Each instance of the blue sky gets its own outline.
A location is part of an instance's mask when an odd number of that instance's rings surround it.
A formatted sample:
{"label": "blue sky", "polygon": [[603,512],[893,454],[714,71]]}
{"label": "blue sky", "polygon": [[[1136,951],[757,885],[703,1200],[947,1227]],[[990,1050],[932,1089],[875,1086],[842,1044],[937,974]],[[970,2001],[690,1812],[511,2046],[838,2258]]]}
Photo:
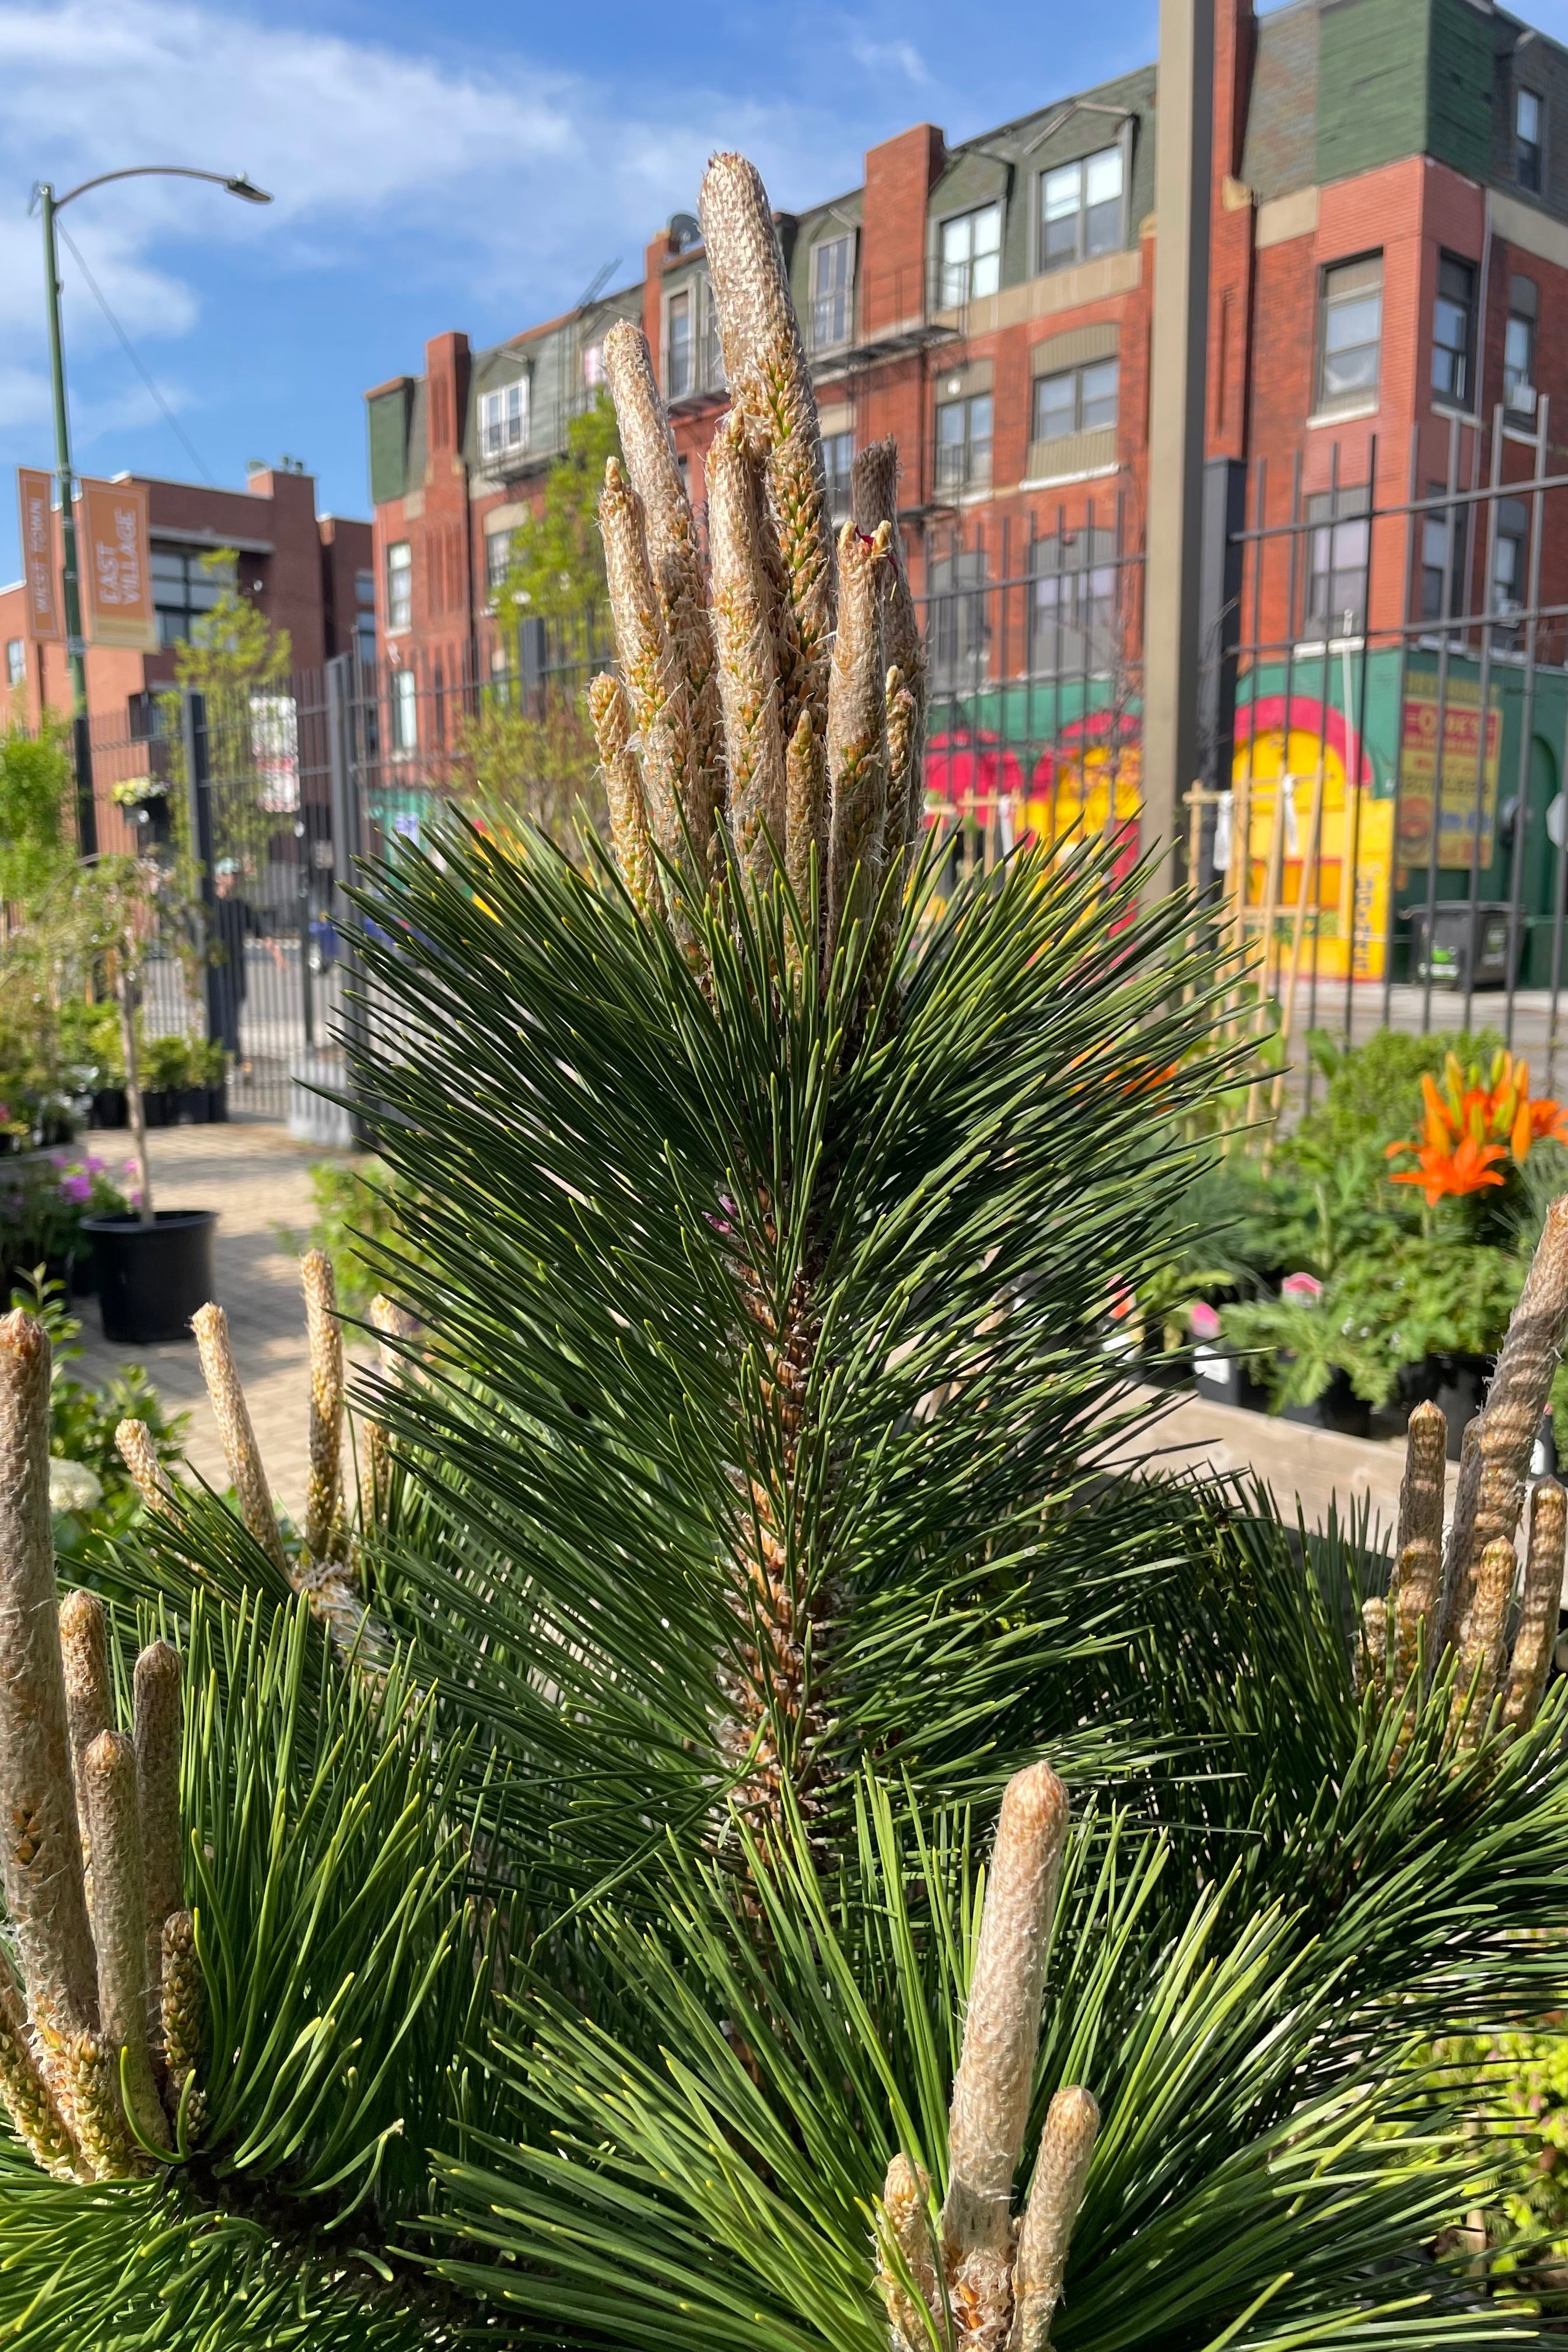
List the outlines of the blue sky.
{"label": "blue sky", "polygon": [[[361,394],[385,376],[418,369],[426,335],[459,326],[480,344],[570,305],[604,264],[619,258],[616,282],[639,275],[642,245],[674,208],[691,208],[706,153],[736,143],[753,155],[781,205],[809,203],[858,182],[863,147],[923,118],[962,138],[1152,56],[1157,0],[1087,7],[1061,0],[686,0],[677,8],[634,7],[623,0],[472,0],[460,11],[407,0],[332,0],[247,7],[216,0],[0,1],[0,577],[17,572],[13,467],[51,463],[38,229],[26,205],[36,178],[61,187],[127,163],[164,162],[247,173],[278,198],[258,210],[199,184],[153,180],[95,192],[62,220],[213,478],[241,486],[247,459],[297,456],[318,476],[323,509],[368,513]],[[68,252],[64,255],[67,345],[77,464],[90,473],[132,468],[191,478],[197,469],[132,369]],[[1568,0],[1551,0],[1530,14],[1559,37],[1568,30]]]}

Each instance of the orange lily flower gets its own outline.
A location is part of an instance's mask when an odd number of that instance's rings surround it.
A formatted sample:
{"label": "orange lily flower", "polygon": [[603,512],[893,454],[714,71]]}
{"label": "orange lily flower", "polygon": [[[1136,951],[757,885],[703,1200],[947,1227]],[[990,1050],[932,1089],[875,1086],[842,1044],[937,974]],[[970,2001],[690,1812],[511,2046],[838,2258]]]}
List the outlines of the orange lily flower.
{"label": "orange lily flower", "polygon": [[1387,1157],[1414,1153],[1416,1168],[1391,1172],[1391,1181],[1422,1183],[1429,1206],[1444,1196],[1459,1196],[1504,1183],[1497,1162],[1524,1163],[1532,1142],[1548,1139],[1568,1142],[1568,1109],[1552,1098],[1531,1099],[1529,1063],[1501,1050],[1493,1058],[1487,1084],[1476,1068],[1465,1073],[1453,1052],[1446,1057],[1441,1088],[1428,1073],[1421,1078],[1425,1114],[1422,1137],[1389,1145]]}

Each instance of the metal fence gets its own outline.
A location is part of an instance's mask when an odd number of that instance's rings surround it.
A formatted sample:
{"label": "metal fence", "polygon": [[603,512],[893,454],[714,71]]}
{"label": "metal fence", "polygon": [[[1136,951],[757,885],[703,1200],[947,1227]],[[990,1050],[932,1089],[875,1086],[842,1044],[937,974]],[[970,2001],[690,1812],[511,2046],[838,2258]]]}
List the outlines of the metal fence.
{"label": "metal fence", "polygon": [[[1430,425],[1415,438],[1402,496],[1365,441],[1353,471],[1332,446],[1317,488],[1298,462],[1284,482],[1259,462],[1231,505],[1201,678],[1203,771],[1188,796],[1190,864],[1216,926],[1251,961],[1253,992],[1272,1004],[1310,1098],[1306,1031],[1322,1026],[1354,1043],[1385,1022],[1407,1030],[1488,1025],[1531,1055],[1548,1091],[1558,1081],[1565,925],[1563,765],[1568,728],[1568,474],[1551,473],[1545,399],[1523,420],[1517,402],[1489,425],[1449,419],[1435,465]],[[301,1106],[300,1081],[332,1084],[356,950],[343,893],[357,861],[400,835],[421,840],[447,796],[500,814],[524,805],[563,828],[596,787],[584,689],[609,650],[598,616],[569,634],[529,621],[498,656],[362,665],[350,656],[258,695],[152,697],[118,735],[94,737],[95,773],[117,803],[103,845],[184,838],[202,869],[199,953],[163,959],[149,1002],[153,1027],[219,1038],[232,1052],[234,1107],[279,1118]],[[1125,497],[1111,488],[1023,524],[985,509],[927,519],[915,567],[929,665],[928,817],[951,828],[951,871],[992,863],[1031,835],[1070,856],[1088,839],[1110,841],[1123,866],[1139,848],[1142,552]]]}
{"label": "metal fence", "polygon": [[[1321,1025],[1352,1044],[1384,1024],[1417,1032],[1487,1025],[1530,1055],[1552,1092],[1562,1049],[1564,908],[1563,770],[1568,726],[1567,474],[1551,472],[1548,404],[1524,388],[1531,405],[1499,406],[1488,425],[1451,416],[1436,451],[1430,426],[1413,435],[1404,496],[1389,494],[1374,439],[1352,475],[1331,449],[1327,483],[1306,489],[1300,461],[1282,485],[1259,463],[1249,484],[1234,640],[1237,678],[1228,766],[1206,808],[1203,869],[1237,936],[1252,947],[1289,1039]],[[1297,1051],[1309,1098],[1312,1066]]]}

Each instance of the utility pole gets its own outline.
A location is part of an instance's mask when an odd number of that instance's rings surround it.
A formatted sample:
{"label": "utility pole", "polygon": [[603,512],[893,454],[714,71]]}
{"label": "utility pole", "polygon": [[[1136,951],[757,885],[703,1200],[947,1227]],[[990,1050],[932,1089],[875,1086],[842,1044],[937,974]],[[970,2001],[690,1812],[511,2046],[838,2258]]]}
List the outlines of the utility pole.
{"label": "utility pole", "polygon": [[71,723],[77,793],[77,819],[79,852],[84,858],[95,857],[98,848],[96,814],[74,510],[74,481],[70,457],[60,311],[60,286],[55,224],[56,204],[52,185],[41,183],[37,191],[43,224],[58,481],[61,511],[63,554],[63,611],[71,694]]}
{"label": "utility pole", "polygon": [[1161,846],[1180,879],[1184,858],[1183,796],[1197,782],[1201,606],[1200,557],[1205,407],[1215,40],[1213,0],[1160,0],[1154,278],[1144,620],[1144,682],[1142,760],[1142,847]]}

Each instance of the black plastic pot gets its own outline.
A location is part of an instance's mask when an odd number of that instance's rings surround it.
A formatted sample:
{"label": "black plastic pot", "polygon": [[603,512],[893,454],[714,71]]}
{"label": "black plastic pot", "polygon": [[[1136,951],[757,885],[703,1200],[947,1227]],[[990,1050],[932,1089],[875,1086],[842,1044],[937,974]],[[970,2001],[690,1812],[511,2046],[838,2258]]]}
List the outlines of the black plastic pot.
{"label": "black plastic pot", "polygon": [[[1430,1356],[1410,1369],[1407,1381],[1402,1384],[1404,1402],[1436,1402],[1444,1413],[1447,1425],[1447,1456],[1451,1463],[1460,1460],[1464,1430],[1482,1408],[1496,1360],[1490,1356],[1466,1354]],[[1546,1412],[1537,1439],[1528,1474],[1532,1477],[1556,1475],[1557,1462],[1551,1412]]]}
{"label": "black plastic pot", "polygon": [[1346,1372],[1336,1369],[1323,1392],[1311,1404],[1284,1407],[1279,1418],[1304,1425],[1319,1427],[1339,1433],[1364,1437],[1371,1433],[1371,1408],[1355,1394]]}
{"label": "black plastic pot", "polygon": [[99,1128],[112,1129],[125,1128],[128,1123],[127,1093],[122,1086],[98,1089],[92,1097],[91,1124]]}
{"label": "black plastic pot", "polygon": [[217,1085],[205,1088],[206,1101],[205,1118],[211,1123],[226,1123],[228,1118],[226,1079]]}
{"label": "black plastic pot", "polygon": [[184,1123],[206,1123],[209,1116],[208,1105],[209,1090],[204,1086],[180,1087],[176,1092],[179,1122]]}
{"label": "black plastic pot", "polygon": [[104,1337],[112,1343],[142,1345],[189,1337],[190,1318],[215,1295],[214,1243],[216,1213],[208,1210],[157,1211],[153,1225],[144,1225],[134,1216],[86,1219],[81,1229],[94,1243],[100,1304]]}

